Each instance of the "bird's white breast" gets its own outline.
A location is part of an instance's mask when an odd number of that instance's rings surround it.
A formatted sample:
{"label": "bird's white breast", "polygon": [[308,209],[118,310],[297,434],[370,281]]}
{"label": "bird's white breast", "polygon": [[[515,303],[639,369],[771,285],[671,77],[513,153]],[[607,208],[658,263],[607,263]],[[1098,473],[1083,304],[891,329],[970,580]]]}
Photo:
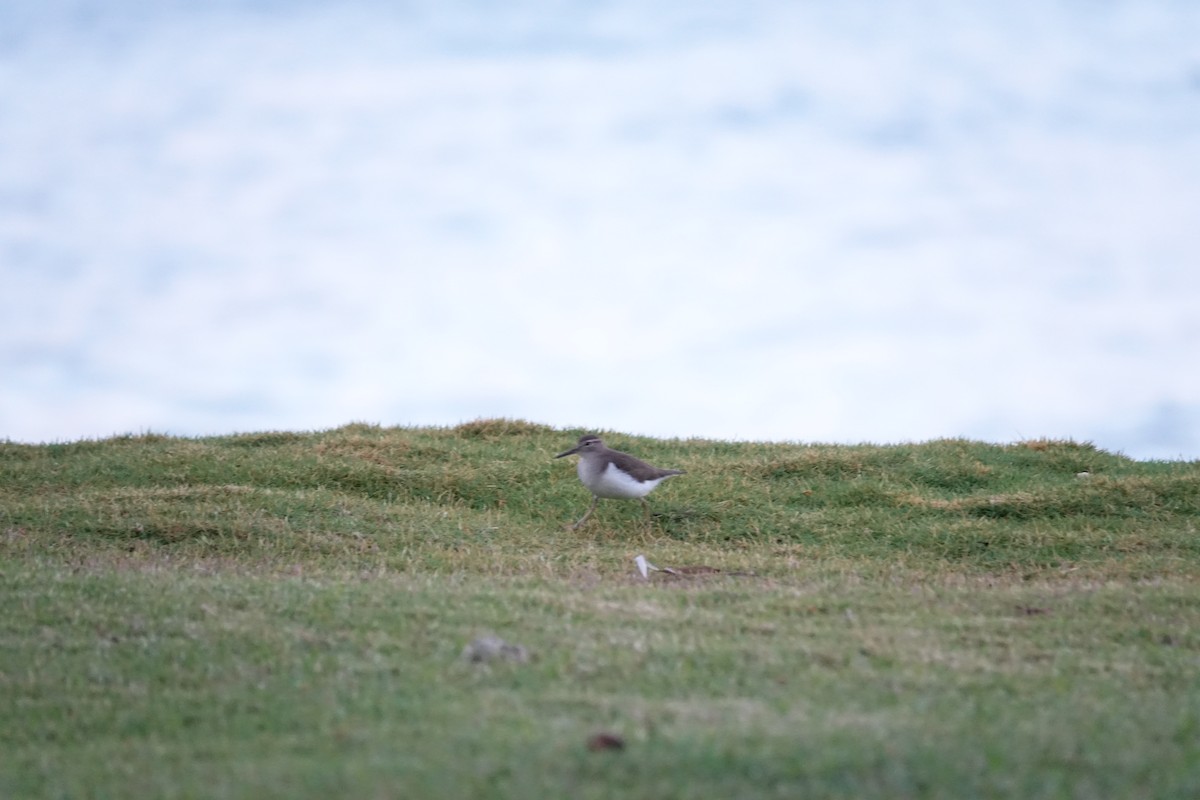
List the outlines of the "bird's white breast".
{"label": "bird's white breast", "polygon": [[596,496],[608,499],[627,499],[643,497],[655,488],[664,478],[659,478],[640,482],[618,469],[610,462],[600,463],[587,459],[580,459],[577,470],[581,482]]}

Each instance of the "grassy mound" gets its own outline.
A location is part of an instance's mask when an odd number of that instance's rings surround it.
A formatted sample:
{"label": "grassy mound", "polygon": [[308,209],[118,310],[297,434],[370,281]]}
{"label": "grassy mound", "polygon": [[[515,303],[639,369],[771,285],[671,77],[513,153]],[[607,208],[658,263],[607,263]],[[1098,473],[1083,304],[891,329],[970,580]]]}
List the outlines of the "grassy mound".
{"label": "grassy mound", "polygon": [[1200,551],[1195,525],[1200,503],[1200,464],[1173,462],[1137,462],[1073,442],[1036,441],[1000,446],[957,440],[890,446],[811,446],[611,437],[612,443],[654,463],[684,468],[689,474],[657,490],[650,498],[656,515],[650,528],[639,524],[637,504],[603,502],[596,522],[576,534],[561,531],[591,500],[567,462],[552,459],[577,433],[509,420],[483,420],[448,429],[406,429],[353,425],[319,434],[267,433],[204,439],[178,439],[152,435],[46,446],[0,445],[0,496],[4,527],[31,547],[106,549],[151,545],[181,557],[233,557],[263,564],[391,569],[464,570],[473,573],[542,573],[546,558],[577,566],[599,556],[594,544],[656,546],[667,551],[710,545],[723,562],[786,575],[792,558],[852,560],[867,566],[911,562],[932,567],[948,561],[957,569],[1038,571],[1070,567],[1153,575],[1191,569]]}

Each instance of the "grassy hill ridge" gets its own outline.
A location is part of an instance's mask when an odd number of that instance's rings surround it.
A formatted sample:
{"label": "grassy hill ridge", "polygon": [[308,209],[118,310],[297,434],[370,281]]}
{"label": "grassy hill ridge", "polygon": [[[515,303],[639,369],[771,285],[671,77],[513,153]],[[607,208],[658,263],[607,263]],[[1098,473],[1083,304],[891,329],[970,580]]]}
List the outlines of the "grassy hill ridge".
{"label": "grassy hill ridge", "polygon": [[[386,428],[358,424],[318,433],[265,433],[195,439],[147,435],[56,445],[0,444],[0,526],[28,533],[30,542],[54,539],[100,547],[138,541],[196,555],[242,555],[268,558],[331,556],[365,561],[375,566],[523,571],[523,559],[536,552],[569,554],[583,543],[626,537],[679,546],[715,545],[736,552],[756,548],[855,559],[936,558],[974,569],[1039,569],[1106,564],[1118,553],[1123,567],[1136,570],[1190,569],[1200,551],[1194,525],[1200,513],[1200,462],[1138,462],[1071,441],[1032,441],[1003,446],[951,439],[918,444],[837,446],[650,439],[610,434],[610,443],[654,463],[683,468],[690,474],[660,487],[650,498],[656,515],[650,528],[638,524],[636,503],[602,502],[595,522],[576,534],[561,531],[562,524],[578,516],[591,498],[575,478],[571,462],[551,459],[579,434],[513,420],[482,420],[450,428]],[[506,552],[485,567],[450,557],[450,551],[471,544],[505,544]],[[405,559],[415,546],[423,553],[420,564]]]}

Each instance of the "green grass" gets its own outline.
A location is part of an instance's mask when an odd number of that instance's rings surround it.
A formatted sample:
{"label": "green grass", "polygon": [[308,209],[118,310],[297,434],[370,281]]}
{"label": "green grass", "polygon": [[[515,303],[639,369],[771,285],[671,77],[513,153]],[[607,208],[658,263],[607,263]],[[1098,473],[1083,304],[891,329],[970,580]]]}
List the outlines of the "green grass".
{"label": "green grass", "polygon": [[[349,426],[321,433],[269,433],[202,439],[144,436],[40,446],[0,443],[0,797],[594,797],[669,798],[898,797],[1196,797],[1200,783],[1200,462],[1137,462],[1069,440],[996,445],[957,440],[890,446],[782,445],[607,436],[610,444],[657,464],[688,470],[651,494],[652,522],[643,523],[640,504],[605,501],[581,531],[564,530],[590,502],[568,462],[552,460],[580,434],[517,421],[484,420],[444,430]],[[529,663],[467,663],[464,645],[489,631],[530,649]],[[661,565],[716,567],[718,573],[642,580],[631,561],[639,552]],[[592,753],[585,744],[598,731],[622,736],[625,750]]]}

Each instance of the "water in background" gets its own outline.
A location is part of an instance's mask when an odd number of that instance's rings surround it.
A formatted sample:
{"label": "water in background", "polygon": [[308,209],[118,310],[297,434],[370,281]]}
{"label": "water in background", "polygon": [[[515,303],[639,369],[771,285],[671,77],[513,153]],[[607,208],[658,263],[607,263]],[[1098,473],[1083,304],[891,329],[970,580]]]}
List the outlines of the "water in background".
{"label": "water in background", "polygon": [[658,435],[847,442],[963,436],[999,441],[1045,436],[1086,440],[1139,457],[1200,458],[1200,44],[1200,5],[1188,2],[840,3],[347,3],[49,0],[0,6],[0,438],[40,442],[153,430],[181,435],[331,427],[355,420],[393,424],[449,424],[485,415]]}

